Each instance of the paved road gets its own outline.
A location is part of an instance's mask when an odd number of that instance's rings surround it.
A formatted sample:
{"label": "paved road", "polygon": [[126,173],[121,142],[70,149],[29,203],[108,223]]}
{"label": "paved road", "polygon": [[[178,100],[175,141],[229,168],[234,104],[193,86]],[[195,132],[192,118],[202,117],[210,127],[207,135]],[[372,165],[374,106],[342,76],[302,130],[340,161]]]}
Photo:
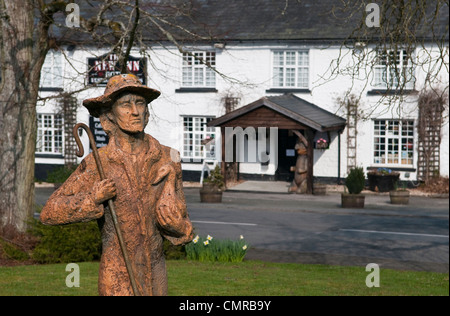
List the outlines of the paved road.
{"label": "paved road", "polygon": [[199,203],[198,190],[186,189],[186,194],[190,216],[199,234],[234,239],[243,234],[252,246],[248,258],[287,262],[319,263],[351,265],[366,265],[373,262],[389,268],[412,270],[424,270],[448,272],[449,260],[449,200],[418,197],[411,197],[410,205],[395,206],[390,204],[388,195],[367,195],[365,209],[343,209],[340,205],[340,194],[330,194],[324,196],[273,194],[235,193],[225,192],[223,204],[209,204]]}
{"label": "paved road", "polygon": [[[409,205],[390,205],[388,195],[367,195],[365,209],[343,209],[340,205],[340,195],[331,193],[325,196],[299,195],[240,192],[225,192],[222,204],[210,204],[200,203],[198,189],[188,188],[185,191],[189,214],[198,234],[205,236],[209,234],[216,238],[237,239],[242,234],[251,246],[247,258],[281,262],[315,263],[365,266],[369,263],[378,263],[381,267],[408,270],[419,270],[449,272],[449,198],[439,199],[411,196]],[[36,202],[43,205],[53,189],[39,188],[36,191]]]}

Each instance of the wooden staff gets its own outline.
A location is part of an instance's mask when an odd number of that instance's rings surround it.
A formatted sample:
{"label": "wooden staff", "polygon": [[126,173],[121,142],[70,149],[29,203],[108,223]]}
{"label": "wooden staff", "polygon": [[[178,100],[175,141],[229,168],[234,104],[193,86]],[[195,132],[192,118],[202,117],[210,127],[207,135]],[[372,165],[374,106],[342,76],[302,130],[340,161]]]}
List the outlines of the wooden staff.
{"label": "wooden staff", "polygon": [[[119,243],[124,259],[134,295],[136,296],[140,295],[137,286],[132,267],[130,262],[129,257],[117,217],[114,204],[112,199],[108,199],[108,204],[110,212],[118,239]],[[78,134],[78,129],[81,128],[87,132],[96,164],[101,180],[105,180],[105,175],[103,170],[98,152],[94,138],[92,133],[88,126],[82,123],[78,123],[73,129],[73,134],[78,147],[76,155],[81,158],[84,154],[84,149]]]}

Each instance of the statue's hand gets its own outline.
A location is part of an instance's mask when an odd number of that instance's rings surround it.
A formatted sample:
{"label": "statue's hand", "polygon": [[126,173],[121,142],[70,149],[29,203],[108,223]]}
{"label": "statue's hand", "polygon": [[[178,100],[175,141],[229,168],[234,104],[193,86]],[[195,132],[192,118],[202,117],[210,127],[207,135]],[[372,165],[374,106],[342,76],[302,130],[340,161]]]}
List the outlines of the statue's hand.
{"label": "statue's hand", "polygon": [[178,199],[176,192],[176,172],[173,166],[168,163],[159,169],[154,184],[157,184],[165,180],[163,188],[159,197],[156,209],[156,218],[161,228],[175,235],[177,235],[185,231],[185,226],[186,224],[184,219],[185,213],[185,206],[182,205]]}
{"label": "statue's hand", "polygon": [[116,196],[116,189],[115,184],[113,180],[106,179],[95,183],[93,188],[93,192],[94,202],[98,205],[99,205],[108,200]]}

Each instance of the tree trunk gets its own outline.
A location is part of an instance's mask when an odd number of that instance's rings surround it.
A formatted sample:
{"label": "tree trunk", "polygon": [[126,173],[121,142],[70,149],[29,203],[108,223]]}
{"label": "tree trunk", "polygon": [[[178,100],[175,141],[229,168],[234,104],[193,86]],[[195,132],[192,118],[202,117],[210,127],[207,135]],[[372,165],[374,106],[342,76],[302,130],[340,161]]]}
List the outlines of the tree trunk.
{"label": "tree trunk", "polygon": [[34,211],[34,166],[36,135],[36,106],[41,68],[44,60],[47,47],[42,51],[42,38],[38,36],[34,23],[33,12],[33,1],[0,0],[1,50],[1,57],[0,64],[2,68],[0,88],[0,233],[11,235],[26,232],[27,221],[32,215]]}

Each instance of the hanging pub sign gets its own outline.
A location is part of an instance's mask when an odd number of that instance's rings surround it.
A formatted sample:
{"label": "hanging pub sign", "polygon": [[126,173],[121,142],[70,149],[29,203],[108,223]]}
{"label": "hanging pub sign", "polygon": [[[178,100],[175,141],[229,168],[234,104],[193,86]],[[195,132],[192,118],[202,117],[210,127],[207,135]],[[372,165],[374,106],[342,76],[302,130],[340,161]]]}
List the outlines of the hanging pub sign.
{"label": "hanging pub sign", "polygon": [[[118,56],[115,54],[107,54],[102,56],[93,58],[88,58],[88,84],[91,85],[102,86],[106,86],[108,79],[115,75],[121,74],[119,67],[118,60]],[[146,85],[146,77],[145,73],[146,65],[146,58],[137,58],[130,55],[127,62],[127,68],[129,72],[137,76],[144,85]]]}

